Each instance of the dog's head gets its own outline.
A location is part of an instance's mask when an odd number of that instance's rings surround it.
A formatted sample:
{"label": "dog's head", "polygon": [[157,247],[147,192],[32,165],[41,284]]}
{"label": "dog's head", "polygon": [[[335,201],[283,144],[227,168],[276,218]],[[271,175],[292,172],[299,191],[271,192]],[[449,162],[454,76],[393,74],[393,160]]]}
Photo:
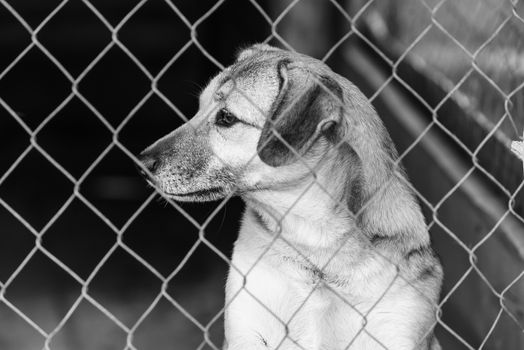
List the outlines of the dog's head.
{"label": "dog's head", "polygon": [[337,139],[338,128],[334,127],[342,119],[343,99],[342,87],[334,80],[334,74],[322,63],[309,57],[263,45],[256,45],[240,52],[235,63],[213,78],[201,94],[199,102],[199,109],[195,116],[185,124],[157,141],[141,153],[140,157],[150,181],[168,196],[181,201],[202,201],[219,199],[232,192],[243,193],[288,185],[296,182],[308,175],[329,148],[329,143]]}

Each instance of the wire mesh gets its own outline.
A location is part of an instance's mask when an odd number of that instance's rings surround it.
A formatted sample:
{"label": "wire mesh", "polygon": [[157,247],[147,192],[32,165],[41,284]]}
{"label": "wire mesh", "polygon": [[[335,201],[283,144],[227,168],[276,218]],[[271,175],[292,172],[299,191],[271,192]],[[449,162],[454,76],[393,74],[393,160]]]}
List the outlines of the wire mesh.
{"label": "wire mesh", "polygon": [[[46,56],[68,81],[71,90],[61,103],[35,128],[30,127],[6,101],[0,97],[0,104],[24,130],[29,138],[29,144],[0,178],[0,187],[31,152],[36,151],[71,182],[74,190],[60,208],[41,229],[37,229],[0,196],[0,204],[34,235],[34,246],[8,278],[0,283],[0,300],[42,336],[44,349],[53,349],[53,340],[83,302],[87,302],[104,314],[126,334],[126,349],[137,349],[134,339],[135,332],[161,300],[167,300],[201,331],[203,340],[200,347],[221,348],[209,336],[209,329],[223,314],[228,304],[207,324],[201,323],[166,290],[198,247],[204,245],[245,278],[254,266],[246,272],[242,272],[232,264],[231,260],[206,237],[207,226],[233,195],[229,194],[201,224],[178,204],[169,198],[159,189],[149,195],[139,208],[128,218],[122,227],[118,227],[80,191],[85,181],[113,148],[119,149],[140,167],[140,161],[119,139],[120,132],[152,96],[159,97],[184,123],[189,119],[166,95],[158,85],[159,81],[189,48],[196,48],[214,65],[221,70],[225,69],[224,65],[210,53],[200,41],[198,35],[199,27],[223,5],[226,0],[219,0],[195,21],[190,21],[179,8],[169,1],[164,1],[188,29],[190,37],[177,53],[173,55],[158,73],[152,73],[119,38],[120,31],[149,0],[141,0],[114,26],[90,0],[81,0],[111,34],[111,40],[79,74],[74,75],[39,40],[40,33],[69,1],[63,0],[36,26],[29,24],[9,1],[0,0],[0,4],[23,26],[30,38],[30,42],[10,64],[0,72],[0,81],[13,70],[30,50],[37,49]],[[504,9],[499,11],[505,16],[489,37],[474,50],[467,47],[453,35],[439,19],[438,12],[448,1],[443,0],[431,6],[423,0],[419,1],[429,18],[425,26],[404,49],[403,54],[393,61],[355,25],[376,2],[372,0],[364,3],[351,16],[336,0],[327,1],[343,16],[351,28],[321,59],[325,62],[348,38],[357,37],[363,41],[391,67],[392,73],[369,99],[373,102],[392,81],[399,83],[424,105],[432,115],[432,120],[425,130],[398,158],[389,160],[396,167],[431,129],[438,129],[443,132],[470,157],[472,166],[453,187],[436,204],[432,204],[420,193],[408,183],[419,199],[431,210],[431,225],[439,226],[468,254],[470,266],[439,303],[434,305],[437,325],[441,326],[468,349],[475,349],[441,319],[441,308],[470,274],[477,274],[500,303],[500,309],[490,328],[483,338],[479,348],[483,348],[503,315],[509,316],[520,330],[524,331],[520,316],[506,306],[505,294],[524,277],[524,269],[502,290],[495,288],[477,264],[476,251],[493,236],[506,217],[511,216],[524,223],[523,215],[514,210],[515,198],[524,185],[520,183],[517,189],[509,190],[477,161],[477,155],[506,120],[518,136],[522,135],[521,125],[511,108],[515,96],[522,93],[524,81],[516,82],[509,91],[485,72],[485,65],[478,63],[482,52],[513,20],[524,26],[524,20],[517,7],[518,1],[506,2]],[[198,238],[184,258],[170,274],[163,274],[121,239],[127,229],[153,200],[160,195],[199,231]],[[42,253],[80,284],[81,292],[53,331],[47,331],[6,297],[6,292],[21,272],[37,253]],[[57,116],[74,98],[78,98],[103,124],[112,136],[112,141],[80,176],[75,176],[42,147],[37,140],[40,131]],[[81,276],[42,245],[42,238],[64,213],[74,200],[80,200],[115,233],[117,240],[100,260],[87,278]],[[152,302],[130,328],[89,293],[90,284],[117,249],[122,249],[151,272],[161,282],[161,289]],[[417,45],[426,40],[425,35],[431,30],[437,30],[460,48],[470,64],[469,69],[457,79],[445,97],[435,106],[428,104],[423,96],[397,73],[399,65]],[[110,50],[116,48],[129,57],[150,83],[150,89],[116,127],[80,92],[79,86]],[[474,171],[479,171],[504,193],[507,200],[507,209],[488,233],[472,247],[462,242],[460,233],[448,228],[438,215],[442,206],[466,181]],[[464,83],[473,73],[477,74],[500,94],[504,101],[504,111],[485,138],[472,150],[451,130],[438,119],[439,109]],[[261,14],[271,29],[271,34],[264,42],[276,41],[288,50],[295,51],[279,31],[278,26],[301,0],[293,1],[273,20],[256,0],[249,0],[250,4]],[[285,335],[276,347],[285,349],[284,342],[289,341],[299,348],[305,348],[298,339],[292,339],[287,327],[322,281],[320,279],[289,320],[280,320]],[[355,337],[365,332],[382,347],[388,349],[365,328],[366,318],[373,308],[364,313],[347,304],[358,312],[364,324]],[[285,243],[310,263],[314,264],[281,235],[276,235],[274,239]],[[274,131],[274,136],[287,146],[302,161],[299,153]],[[320,183],[311,183],[320,187],[333,201],[337,201]],[[403,277],[398,273],[388,286]],[[271,247],[271,244],[256,261],[260,261]],[[308,191],[308,186],[295,203]],[[343,299],[334,288],[329,289]],[[317,266],[321,273],[326,266]],[[283,216],[276,219],[280,226]],[[352,348],[352,340],[345,348]],[[256,298],[248,289],[244,291]],[[267,306],[267,311],[277,317]],[[424,337],[431,333],[429,328]],[[254,101],[250,102],[260,110]],[[359,216],[359,211],[351,215]],[[317,170],[310,168],[312,174]]]}

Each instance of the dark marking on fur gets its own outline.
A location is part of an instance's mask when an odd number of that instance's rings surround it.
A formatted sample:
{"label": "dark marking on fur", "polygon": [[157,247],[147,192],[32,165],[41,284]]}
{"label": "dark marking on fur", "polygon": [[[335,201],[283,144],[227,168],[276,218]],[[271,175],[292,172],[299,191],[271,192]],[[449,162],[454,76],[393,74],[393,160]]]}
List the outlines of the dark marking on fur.
{"label": "dark marking on fur", "polygon": [[328,121],[322,125],[321,133],[330,143],[336,145],[340,143],[342,138],[342,136],[340,132],[339,133],[338,123],[334,121]]}
{"label": "dark marking on fur", "polygon": [[[261,138],[266,139],[269,141],[260,152],[262,159],[268,160],[276,165],[284,164],[295,157],[289,146],[293,147],[296,152],[300,152],[301,149],[309,139],[313,136],[316,126],[319,122],[323,112],[318,109],[314,102],[319,98],[320,88],[316,87],[299,96],[297,101],[293,101],[297,96],[294,94],[287,94],[283,101],[277,106],[270,123],[266,122]],[[280,138],[272,133],[275,130],[286,143],[282,142]],[[296,90],[299,87],[289,87],[288,89]]]}
{"label": "dark marking on fur", "polygon": [[326,275],[322,270],[315,266],[311,266],[303,265],[302,268],[310,272],[314,277],[314,278],[322,280],[326,280]]}
{"label": "dark marking on fur", "polygon": [[[227,74],[225,74],[221,76],[217,83],[218,89],[219,89],[232,78],[231,75]],[[223,100],[225,96],[224,95],[222,92],[222,97],[221,99]]]}
{"label": "dark marking on fur", "polygon": [[435,265],[431,265],[426,267],[420,272],[420,274],[418,278],[421,280],[423,280],[436,277],[437,275],[436,267]]}
{"label": "dark marking on fur", "polygon": [[268,342],[267,341],[261,334],[257,332],[257,334],[262,344],[266,347],[268,346]]}
{"label": "dark marking on fur", "polygon": [[419,246],[410,248],[408,245],[410,241],[400,232],[390,236],[389,235],[375,234],[369,236],[371,247],[383,249],[388,251],[401,253],[400,255],[394,258],[400,269],[407,271],[414,281],[421,281],[429,279],[437,279],[441,277],[441,272],[439,268],[439,260],[429,242]]}
{"label": "dark marking on fur", "polygon": [[284,256],[283,260],[297,265],[302,270],[311,275],[311,283],[315,284],[321,281],[327,284],[333,285],[339,287],[344,287],[348,285],[348,281],[335,274],[332,275],[325,272],[317,266],[310,263],[299,261],[298,259],[288,256]]}
{"label": "dark marking on fur", "polygon": [[391,242],[394,238],[395,237],[381,235],[379,234],[374,234],[370,236],[370,243],[374,246],[376,246],[386,242]]}
{"label": "dark marking on fur", "polygon": [[405,259],[409,260],[416,256],[420,256],[427,255],[433,256],[432,248],[431,248],[429,244],[427,245],[422,246],[412,249],[406,253],[405,258]]}
{"label": "dark marking on fur", "polygon": [[325,275],[323,271],[316,266],[315,266],[311,264],[300,261],[296,258],[295,258],[288,256],[283,256],[283,260],[294,264],[298,265],[299,268],[313,275],[314,279],[320,279],[324,280],[325,279]]}
{"label": "dark marking on fur", "polygon": [[412,249],[406,253],[404,257],[406,261],[411,267],[415,271],[417,271],[416,280],[423,280],[437,278],[442,274],[439,270],[439,260],[434,251],[429,243],[428,244]]}
{"label": "dark marking on fur", "polygon": [[262,60],[248,59],[242,62],[242,64],[233,67],[231,73],[232,79],[245,78],[257,76],[259,75],[261,69],[267,66],[268,62]]}
{"label": "dark marking on fur", "polygon": [[[363,177],[359,174],[360,175],[354,177],[349,185],[350,187],[349,195],[347,199],[348,208],[353,214],[358,215],[357,222],[360,222],[360,217],[363,215],[360,212],[363,202],[363,191],[364,181]],[[360,167],[358,167],[358,172],[361,173]]]}
{"label": "dark marking on fur", "polygon": [[262,228],[267,231],[270,231],[268,224],[261,214],[256,210],[255,209],[251,209],[251,212],[254,218],[256,224]]}
{"label": "dark marking on fur", "polygon": [[[365,185],[362,168],[362,161],[354,149],[346,142],[339,145],[339,153],[346,164],[348,168],[346,182],[344,192],[345,199],[348,209],[355,215],[360,212],[361,209],[364,202],[364,185]],[[360,216],[356,218],[358,224]]]}
{"label": "dark marking on fur", "polygon": [[385,251],[391,252],[395,252],[399,259],[404,260],[408,262],[411,257],[420,253],[420,248],[412,249],[410,251],[409,245],[412,244],[411,241],[410,235],[402,231],[389,234],[377,233],[373,233],[368,236],[371,247],[375,249],[379,248]]}
{"label": "dark marking on fur", "polygon": [[[304,155],[324,131],[319,125],[321,120],[333,114],[335,110],[340,111],[340,104],[343,100],[342,89],[334,80],[326,76],[310,78],[303,76],[307,73],[297,68],[288,69],[289,60],[281,60],[277,66],[281,88],[277,97],[271,109],[271,117],[265,124],[257,147],[260,158],[266,163],[272,166],[279,166],[290,163],[296,158],[295,152]],[[320,85],[314,81],[319,79]],[[337,97],[341,101],[333,101]],[[291,146],[296,152],[290,151]]]}

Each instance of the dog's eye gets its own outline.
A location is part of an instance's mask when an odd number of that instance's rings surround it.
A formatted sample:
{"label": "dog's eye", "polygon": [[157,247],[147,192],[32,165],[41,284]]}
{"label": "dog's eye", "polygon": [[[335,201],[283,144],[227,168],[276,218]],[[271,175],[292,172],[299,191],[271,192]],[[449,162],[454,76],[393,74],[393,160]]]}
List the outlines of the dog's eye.
{"label": "dog's eye", "polygon": [[237,118],[230,112],[225,109],[220,109],[222,110],[219,110],[216,116],[215,124],[222,127],[229,127],[235,124],[240,120]]}

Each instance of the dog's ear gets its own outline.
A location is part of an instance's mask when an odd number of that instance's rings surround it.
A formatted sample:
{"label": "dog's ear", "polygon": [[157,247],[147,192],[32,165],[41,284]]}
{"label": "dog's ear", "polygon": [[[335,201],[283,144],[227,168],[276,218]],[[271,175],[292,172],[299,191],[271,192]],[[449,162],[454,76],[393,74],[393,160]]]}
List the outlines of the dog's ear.
{"label": "dog's ear", "polygon": [[277,51],[281,49],[271,46],[267,44],[255,44],[248,47],[241,49],[237,52],[236,59],[237,62],[245,59],[253,55],[262,51]]}
{"label": "dog's ear", "polygon": [[[303,156],[313,145],[321,135],[330,132],[334,132],[332,126],[341,123],[343,108],[343,91],[339,84],[330,77],[316,75],[300,67],[289,68],[289,61],[284,60],[279,63],[277,68],[280,80],[280,87],[279,92],[264,126],[257,147],[257,152],[261,160],[267,164],[276,167],[296,162],[297,156]],[[290,148],[294,149],[294,153]]]}

